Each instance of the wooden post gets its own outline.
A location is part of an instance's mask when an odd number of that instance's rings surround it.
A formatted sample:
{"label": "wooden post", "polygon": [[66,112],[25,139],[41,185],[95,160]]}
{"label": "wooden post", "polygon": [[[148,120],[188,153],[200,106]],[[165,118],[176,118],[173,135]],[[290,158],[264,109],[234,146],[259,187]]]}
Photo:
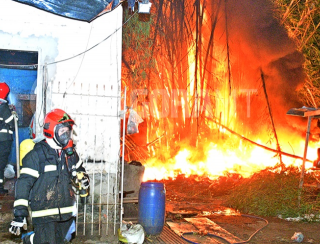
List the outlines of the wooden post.
{"label": "wooden post", "polygon": [[311,124],[311,119],[312,121],[313,116],[308,116],[308,122],[306,135],[305,146],[303,160],[301,171],[299,186],[299,191],[298,202],[300,207],[301,197],[301,191],[303,187],[304,178],[305,168],[306,157],[307,153],[309,137]]}

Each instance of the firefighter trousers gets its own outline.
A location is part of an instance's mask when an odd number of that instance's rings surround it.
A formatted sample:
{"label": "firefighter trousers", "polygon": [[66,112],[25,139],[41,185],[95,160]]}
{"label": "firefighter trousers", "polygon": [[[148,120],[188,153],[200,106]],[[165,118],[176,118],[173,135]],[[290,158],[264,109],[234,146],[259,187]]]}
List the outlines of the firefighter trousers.
{"label": "firefighter trousers", "polygon": [[75,219],[71,218],[70,220],[66,221],[61,221],[45,223],[45,224],[34,225],[34,234],[28,235],[26,235],[23,239],[23,244],[58,244],[69,243],[69,241],[71,241],[66,239],[68,232],[72,224],[74,224]]}
{"label": "firefighter trousers", "polygon": [[6,141],[0,141],[0,146],[1,150],[0,151],[0,182],[1,184],[4,179],[4,170],[6,166],[8,163],[10,152],[11,152],[12,140],[8,140]]}

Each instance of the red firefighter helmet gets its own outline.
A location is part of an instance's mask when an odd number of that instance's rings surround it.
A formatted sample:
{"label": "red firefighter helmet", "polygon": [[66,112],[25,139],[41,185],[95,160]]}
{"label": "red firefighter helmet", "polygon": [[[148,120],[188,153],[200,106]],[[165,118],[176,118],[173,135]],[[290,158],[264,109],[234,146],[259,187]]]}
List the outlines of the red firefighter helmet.
{"label": "red firefighter helmet", "polygon": [[48,113],[47,114],[45,117],[44,122],[44,126],[43,133],[45,137],[50,138],[54,138],[55,132],[55,127],[60,124],[64,124],[64,125],[72,127],[74,124],[74,120],[64,111],[60,109],[54,109]]}
{"label": "red firefighter helmet", "polygon": [[0,99],[4,99],[5,100],[7,96],[10,91],[10,89],[8,85],[6,83],[2,82],[0,84]]}

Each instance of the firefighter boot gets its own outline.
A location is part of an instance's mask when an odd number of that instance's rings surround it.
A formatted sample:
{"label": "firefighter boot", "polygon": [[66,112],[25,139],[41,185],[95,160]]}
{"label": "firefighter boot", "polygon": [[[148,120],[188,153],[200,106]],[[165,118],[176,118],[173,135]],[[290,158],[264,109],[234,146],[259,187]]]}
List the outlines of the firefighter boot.
{"label": "firefighter boot", "polygon": [[34,235],[35,235],[34,231],[33,231],[26,233],[22,235],[21,239],[23,240],[23,244],[33,244]]}

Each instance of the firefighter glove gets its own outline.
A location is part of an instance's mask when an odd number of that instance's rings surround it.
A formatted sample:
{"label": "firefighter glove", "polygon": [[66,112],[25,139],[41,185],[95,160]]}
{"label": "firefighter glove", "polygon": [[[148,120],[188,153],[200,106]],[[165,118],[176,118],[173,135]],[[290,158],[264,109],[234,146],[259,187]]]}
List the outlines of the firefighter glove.
{"label": "firefighter glove", "polygon": [[84,189],[88,189],[90,184],[90,180],[88,174],[87,174],[83,172],[78,172],[80,173],[77,173],[78,180],[79,180],[81,184],[81,188]]}
{"label": "firefighter glove", "polygon": [[15,217],[12,221],[9,228],[9,232],[15,235],[20,235],[21,233],[21,228],[24,228],[22,229],[27,230],[27,226],[26,217]]}

